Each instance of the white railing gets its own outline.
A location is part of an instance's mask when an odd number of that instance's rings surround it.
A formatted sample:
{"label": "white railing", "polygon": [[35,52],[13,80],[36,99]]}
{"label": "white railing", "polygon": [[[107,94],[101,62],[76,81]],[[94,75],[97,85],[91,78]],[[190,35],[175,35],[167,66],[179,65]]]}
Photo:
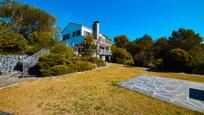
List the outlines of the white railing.
{"label": "white railing", "polygon": [[112,45],[112,42],[108,40],[100,38],[97,40],[95,40],[95,42],[102,43],[110,45]]}
{"label": "white railing", "polygon": [[99,50],[98,54],[105,55],[112,55],[112,51],[104,50]]}
{"label": "white railing", "polygon": [[41,50],[31,56],[30,56],[27,58],[23,60],[22,61],[22,77],[24,77],[24,76],[28,71],[28,70],[36,65],[39,59],[42,55],[47,54],[49,53],[49,49],[41,49]]}

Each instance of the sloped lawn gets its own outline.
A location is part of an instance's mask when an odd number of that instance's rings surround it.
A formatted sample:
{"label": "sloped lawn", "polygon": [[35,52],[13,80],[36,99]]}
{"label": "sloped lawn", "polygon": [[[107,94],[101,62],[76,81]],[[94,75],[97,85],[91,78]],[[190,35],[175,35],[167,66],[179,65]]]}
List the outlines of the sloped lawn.
{"label": "sloped lawn", "polygon": [[81,74],[77,74],[72,76],[60,78],[47,78],[39,80],[31,81],[13,87],[2,89],[0,91],[0,111],[5,112],[14,113],[18,115],[44,115],[49,114],[53,115],[58,114],[74,115],[81,114],[101,114],[108,115],[106,114],[115,115],[151,114],[202,114],[197,112],[185,109],[163,101],[155,99],[127,89],[115,85],[115,83],[119,82],[138,75],[147,73],[153,75],[159,75],[164,77],[168,77],[189,80],[201,82],[204,82],[204,77],[194,77],[190,76],[171,73],[167,73],[149,72],[145,70],[140,69],[117,64],[114,64],[109,67],[104,69],[91,71],[86,73]]}

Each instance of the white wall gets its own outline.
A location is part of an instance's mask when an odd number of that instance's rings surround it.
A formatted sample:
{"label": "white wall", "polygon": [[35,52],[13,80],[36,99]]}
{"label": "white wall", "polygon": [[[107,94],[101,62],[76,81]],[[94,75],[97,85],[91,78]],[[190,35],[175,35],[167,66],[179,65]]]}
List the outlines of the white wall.
{"label": "white wall", "polygon": [[82,26],[82,36],[85,36],[84,31],[89,32],[91,35],[92,33],[92,29],[90,29],[84,26]]}
{"label": "white wall", "polygon": [[[64,34],[62,35],[69,34],[70,38],[67,40],[66,41],[67,45],[70,45],[68,46],[73,47],[73,43],[75,46],[75,44],[79,44],[83,42],[83,37],[81,36],[83,32],[82,29],[82,25],[71,23],[65,28],[65,29],[62,33]],[[81,35],[76,37],[77,36],[73,37],[73,32],[77,31],[80,30],[81,31]]]}

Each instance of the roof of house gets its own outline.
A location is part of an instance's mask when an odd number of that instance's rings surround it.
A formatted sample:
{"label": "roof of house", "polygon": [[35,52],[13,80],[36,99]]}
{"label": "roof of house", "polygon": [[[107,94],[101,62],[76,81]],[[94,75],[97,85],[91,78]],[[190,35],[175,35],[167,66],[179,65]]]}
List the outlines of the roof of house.
{"label": "roof of house", "polygon": [[90,29],[92,32],[92,29],[87,26],[86,26],[82,24],[70,22],[62,31],[62,33],[65,31],[70,24],[73,24],[85,27],[88,29]]}

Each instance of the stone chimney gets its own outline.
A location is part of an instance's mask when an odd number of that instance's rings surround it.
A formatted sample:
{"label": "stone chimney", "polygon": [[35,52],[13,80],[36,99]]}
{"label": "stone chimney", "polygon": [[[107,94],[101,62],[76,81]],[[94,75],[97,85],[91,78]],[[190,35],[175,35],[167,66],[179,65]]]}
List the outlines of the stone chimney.
{"label": "stone chimney", "polygon": [[94,39],[98,39],[99,34],[100,22],[99,21],[95,21],[93,24],[92,30],[93,28],[93,33]]}

